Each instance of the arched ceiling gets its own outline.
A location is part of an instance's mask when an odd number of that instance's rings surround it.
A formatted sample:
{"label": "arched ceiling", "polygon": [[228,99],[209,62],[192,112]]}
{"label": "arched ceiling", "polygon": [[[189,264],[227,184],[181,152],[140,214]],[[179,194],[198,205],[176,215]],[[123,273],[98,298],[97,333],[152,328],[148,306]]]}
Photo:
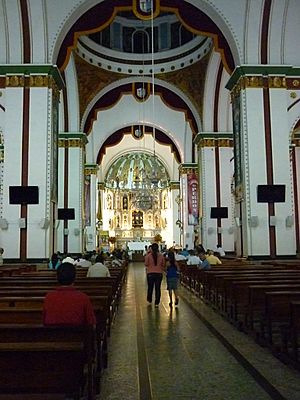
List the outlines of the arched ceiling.
{"label": "arched ceiling", "polygon": [[[138,0],[104,0],[84,12],[71,26],[62,43],[57,60],[58,67],[63,72],[72,53],[77,75],[81,128],[89,136],[99,112],[112,108],[116,105],[122,96],[130,94],[137,101],[145,102],[149,96],[159,96],[164,104],[171,110],[182,112],[189,127],[192,136],[187,140],[178,139],[174,141],[164,133],[164,129],[157,131],[162,141],[170,145],[177,162],[194,162],[195,152],[193,138],[202,128],[204,88],[209,60],[213,51],[219,52],[225,69],[231,73],[234,68],[234,61],[230,47],[221,30],[209,16],[188,2],[180,0],[153,0],[154,12],[147,10],[147,4]],[[135,41],[137,52],[132,52],[128,46],[121,50],[113,33],[117,29],[136,29],[143,44]],[[164,38],[153,31],[172,26],[180,27],[183,40],[177,37],[178,43],[173,42],[169,48],[163,48],[160,43]],[[120,125],[110,135],[98,150],[97,162],[101,162],[102,156],[111,145],[118,142],[123,133]],[[190,155],[182,161],[177,146],[178,141],[188,146]],[[159,84],[157,80],[168,83],[168,87]],[[98,133],[102,135],[106,128],[102,125],[102,131]],[[142,46],[147,46],[147,51],[141,51]],[[140,90],[145,91],[144,95],[140,97]],[[185,132],[186,128],[182,125],[181,132]],[[121,38],[125,31],[120,30]],[[110,91],[105,89],[111,85]],[[105,40],[107,35],[110,41]],[[140,123],[137,117],[136,124]],[[127,79],[128,83],[123,83]]]}

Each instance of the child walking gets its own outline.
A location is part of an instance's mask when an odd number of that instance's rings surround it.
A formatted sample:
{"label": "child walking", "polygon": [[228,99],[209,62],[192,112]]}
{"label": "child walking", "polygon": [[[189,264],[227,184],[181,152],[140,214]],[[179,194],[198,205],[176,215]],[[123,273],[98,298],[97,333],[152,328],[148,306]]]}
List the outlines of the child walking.
{"label": "child walking", "polygon": [[169,251],[171,252],[168,252],[167,260],[168,262],[166,278],[167,278],[167,289],[169,293],[170,302],[169,305],[172,309],[173,304],[172,297],[172,292],[174,292],[175,298],[175,306],[177,306],[179,301],[178,293],[177,288],[178,290],[178,279],[179,275],[176,261],[174,252]]}

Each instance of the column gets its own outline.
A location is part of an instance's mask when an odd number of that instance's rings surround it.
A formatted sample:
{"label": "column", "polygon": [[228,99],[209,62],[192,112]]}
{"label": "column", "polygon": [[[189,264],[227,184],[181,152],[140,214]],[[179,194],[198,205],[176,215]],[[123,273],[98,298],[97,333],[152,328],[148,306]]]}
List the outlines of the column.
{"label": "column", "polygon": [[4,117],[0,122],[3,138],[3,188],[0,214],[2,223],[1,234],[1,244],[5,251],[5,258],[23,262],[31,260],[49,259],[54,247],[53,222],[53,210],[57,200],[57,148],[59,91],[63,86],[63,82],[56,67],[49,65],[27,65],[14,65],[0,66],[0,88],[3,99],[1,103],[4,108]]}
{"label": "column", "polygon": [[97,229],[96,231],[97,213],[97,203],[98,201],[97,197],[98,193],[97,186],[97,178],[98,164],[86,164],[84,172],[85,180],[84,193],[85,191],[84,202],[84,225],[86,241],[85,246],[85,250],[90,251],[95,250],[97,245],[96,241]]}
{"label": "column", "polygon": [[[83,236],[84,218],[84,171],[85,147],[87,139],[84,133],[78,132],[72,132],[68,133],[59,133],[59,187],[58,218],[61,209],[63,213],[62,218],[58,223],[57,239],[58,245],[58,250],[64,253],[77,254],[81,254],[84,250],[84,240]],[[74,218],[71,214],[69,210],[74,212]],[[69,219],[68,215],[71,215],[71,219]]]}
{"label": "column", "polygon": [[231,92],[233,109],[235,172],[235,206],[241,227],[242,255],[250,257],[260,257],[295,256],[296,252],[293,182],[291,170],[289,126],[287,100],[289,86],[293,84],[295,74],[300,70],[287,66],[242,66],[237,68],[226,86]]}
{"label": "column", "polygon": [[231,185],[233,177],[233,144],[232,133],[201,132],[197,135],[193,142],[197,145],[198,156],[199,180],[200,203],[199,201],[200,214],[199,241],[207,249],[214,249],[218,243],[228,252],[233,252],[235,249],[234,241],[235,223],[233,211],[233,199],[231,191]]}
{"label": "column", "polygon": [[182,202],[182,216],[183,231],[182,244],[181,242],[182,247],[188,246],[189,250],[190,249],[194,248],[194,231],[199,222],[199,196],[198,173],[198,167],[196,163],[188,163],[179,165],[180,185],[180,195]]}
{"label": "column", "polygon": [[167,239],[166,241],[169,247],[173,246],[173,244],[180,244],[181,228],[181,209],[180,186],[180,182],[178,181],[171,181],[170,184],[170,189],[171,205],[170,207],[172,215],[171,217],[171,221],[168,221],[168,223],[172,223],[172,231],[173,233],[171,237],[172,243],[167,242]]}

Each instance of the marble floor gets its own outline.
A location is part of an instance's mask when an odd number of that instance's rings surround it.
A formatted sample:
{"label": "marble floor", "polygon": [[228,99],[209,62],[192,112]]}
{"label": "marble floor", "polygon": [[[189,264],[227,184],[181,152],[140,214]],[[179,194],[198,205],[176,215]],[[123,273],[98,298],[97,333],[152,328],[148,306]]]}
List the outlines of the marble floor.
{"label": "marble floor", "polygon": [[262,400],[272,399],[285,400],[300,400],[300,373],[288,367],[272,356],[268,350],[257,345],[252,338],[237,330],[224,319],[185,289],[180,287],[180,299],[178,307],[170,309],[166,281],[162,282],[162,299],[158,309],[146,302],[146,278],[143,263],[134,263],[129,266],[127,282],[125,283],[121,303],[114,323],[109,341],[109,367],[103,374],[101,392],[96,400]]}

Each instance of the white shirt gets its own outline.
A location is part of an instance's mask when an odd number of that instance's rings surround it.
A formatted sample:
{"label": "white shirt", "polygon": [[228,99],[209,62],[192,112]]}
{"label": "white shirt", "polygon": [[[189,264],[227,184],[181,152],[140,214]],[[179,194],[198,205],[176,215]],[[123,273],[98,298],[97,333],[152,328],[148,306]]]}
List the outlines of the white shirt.
{"label": "white shirt", "polygon": [[222,257],[225,256],[225,252],[222,247],[217,247],[213,250],[218,253],[220,253],[218,254]]}
{"label": "white shirt", "polygon": [[186,257],[184,255],[180,254],[175,254],[175,260],[178,261],[182,260],[186,260]]}
{"label": "white shirt", "polygon": [[91,265],[92,264],[91,261],[84,259],[80,258],[80,259],[74,262],[74,266],[75,265],[79,267],[85,268],[89,268]]}
{"label": "white shirt", "polygon": [[108,268],[103,264],[99,262],[90,266],[87,273],[87,277],[110,277],[110,272]]}
{"label": "white shirt", "polygon": [[199,265],[201,262],[200,258],[198,256],[194,255],[190,255],[187,259],[187,265]]}

